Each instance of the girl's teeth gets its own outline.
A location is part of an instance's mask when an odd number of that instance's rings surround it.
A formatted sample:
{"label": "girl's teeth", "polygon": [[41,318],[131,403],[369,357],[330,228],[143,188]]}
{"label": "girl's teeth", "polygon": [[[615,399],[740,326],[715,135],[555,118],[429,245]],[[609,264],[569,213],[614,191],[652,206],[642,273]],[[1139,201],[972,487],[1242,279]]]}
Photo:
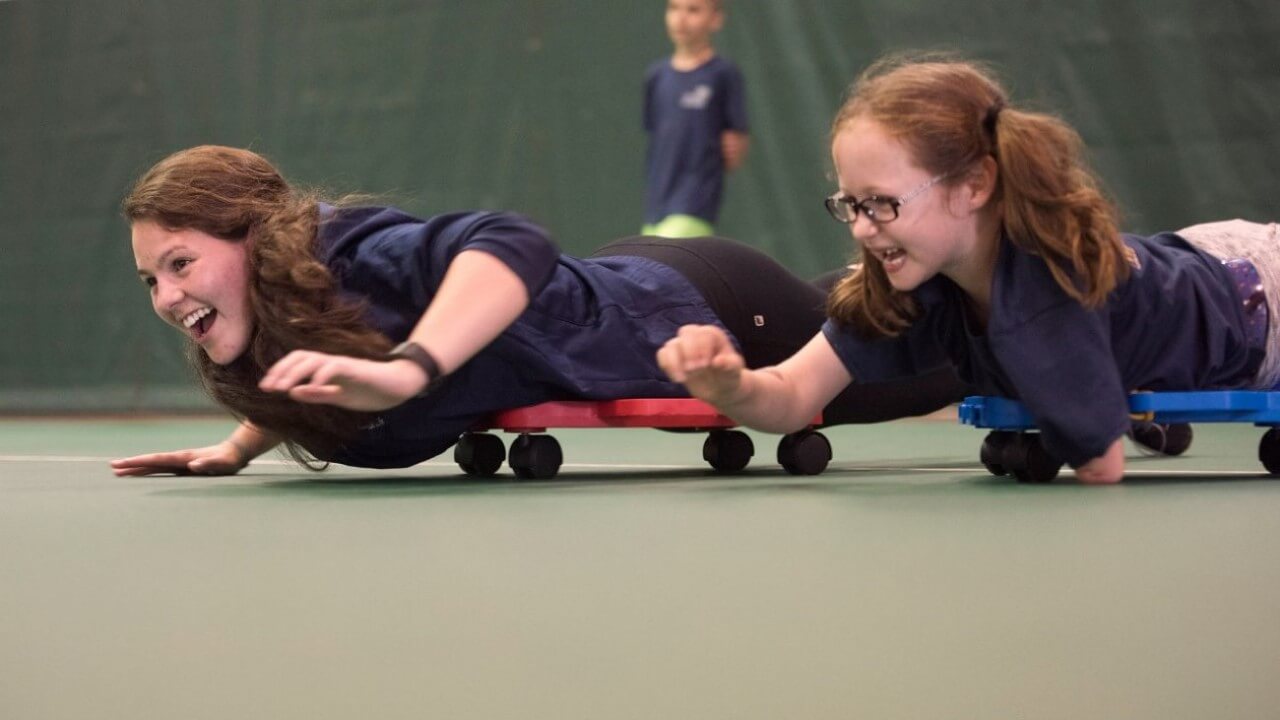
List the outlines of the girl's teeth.
{"label": "girl's teeth", "polygon": [[904,265],[906,256],[905,251],[898,249],[894,249],[883,252],[882,261],[884,267],[887,272],[895,272]]}

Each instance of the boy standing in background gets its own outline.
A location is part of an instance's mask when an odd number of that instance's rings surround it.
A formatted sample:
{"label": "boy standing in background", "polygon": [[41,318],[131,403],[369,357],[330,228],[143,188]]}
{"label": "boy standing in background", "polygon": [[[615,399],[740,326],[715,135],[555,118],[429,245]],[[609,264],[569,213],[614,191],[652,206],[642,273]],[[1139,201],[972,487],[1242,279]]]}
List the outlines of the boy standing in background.
{"label": "boy standing in background", "polygon": [[671,57],[654,63],[646,73],[643,118],[649,143],[646,160],[646,201],[643,234],[670,237],[692,237],[712,234],[720,204],[725,170],[734,170],[744,162],[748,144],[744,83],[737,65],[715,53],[711,37],[724,25],[724,0],[668,0],[665,16],[667,30],[675,49]]}

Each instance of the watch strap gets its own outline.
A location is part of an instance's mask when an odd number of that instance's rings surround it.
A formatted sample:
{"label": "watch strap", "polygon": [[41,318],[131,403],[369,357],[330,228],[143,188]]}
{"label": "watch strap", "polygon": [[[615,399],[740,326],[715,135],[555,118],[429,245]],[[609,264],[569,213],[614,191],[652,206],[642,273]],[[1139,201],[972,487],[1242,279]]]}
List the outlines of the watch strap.
{"label": "watch strap", "polygon": [[418,343],[411,341],[406,341],[393,348],[388,354],[388,359],[405,359],[413,362],[423,369],[427,377],[427,384],[419,395],[424,395],[438,386],[444,377],[438,362],[433,355]]}

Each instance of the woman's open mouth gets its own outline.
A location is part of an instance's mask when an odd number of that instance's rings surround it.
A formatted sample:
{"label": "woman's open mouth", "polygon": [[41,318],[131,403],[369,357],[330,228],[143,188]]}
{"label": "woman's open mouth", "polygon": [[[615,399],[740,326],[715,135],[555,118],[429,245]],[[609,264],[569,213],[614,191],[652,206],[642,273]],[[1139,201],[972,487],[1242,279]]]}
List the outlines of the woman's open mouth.
{"label": "woman's open mouth", "polygon": [[191,333],[193,337],[197,342],[203,339],[208,333],[217,316],[217,312],[211,308],[207,307],[202,307],[184,317],[181,322]]}

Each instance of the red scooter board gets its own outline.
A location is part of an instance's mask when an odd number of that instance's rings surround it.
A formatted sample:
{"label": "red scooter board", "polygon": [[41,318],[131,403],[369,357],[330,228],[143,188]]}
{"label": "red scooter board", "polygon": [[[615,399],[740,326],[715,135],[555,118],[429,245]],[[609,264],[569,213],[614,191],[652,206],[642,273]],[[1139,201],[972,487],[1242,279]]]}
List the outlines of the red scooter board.
{"label": "red scooter board", "polygon": [[737,423],[703,401],[684,398],[646,398],[597,401],[556,401],[498,412],[477,429],[495,429],[511,432],[541,432],[549,428],[579,428],[640,427],[670,429],[707,429],[735,427]]}
{"label": "red scooter board", "polygon": [[[479,423],[459,439],[453,458],[469,476],[492,477],[505,460],[519,479],[549,479],[558,473],[564,457],[558,441],[544,432],[553,428],[646,428],[709,433],[703,447],[703,457],[715,470],[726,473],[741,471],[755,454],[751,437],[733,428],[738,424],[703,401],[686,398],[631,398],[599,401],[555,401],[502,411]],[[778,462],[792,474],[817,474],[823,472],[831,457],[830,444],[822,434],[811,428],[782,437],[778,450]],[[485,430],[497,430],[520,434],[512,443],[508,456],[499,437]],[[819,415],[812,424],[816,426],[822,423]]]}

